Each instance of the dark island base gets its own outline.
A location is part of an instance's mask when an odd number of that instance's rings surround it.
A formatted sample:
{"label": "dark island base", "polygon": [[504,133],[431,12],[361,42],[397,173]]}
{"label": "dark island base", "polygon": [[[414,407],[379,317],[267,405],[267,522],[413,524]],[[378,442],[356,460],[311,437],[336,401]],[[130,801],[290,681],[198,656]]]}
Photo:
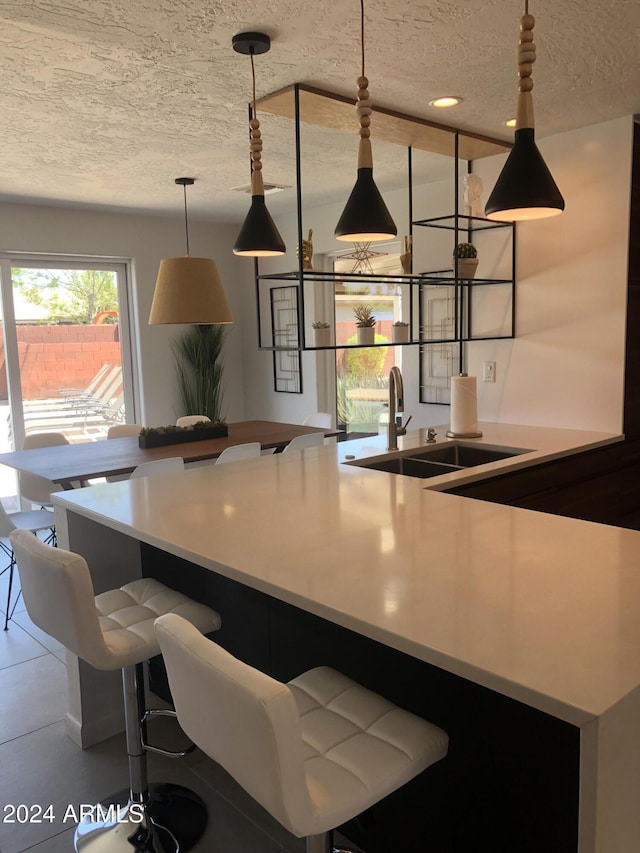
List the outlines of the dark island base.
{"label": "dark island base", "polygon": [[[341,829],[344,835],[370,853],[468,853],[474,851],[505,853],[576,853],[578,842],[579,730],[574,726],[244,586],[143,544],[142,561],[146,573],[216,608],[221,613],[223,625],[213,638],[236,656],[284,681],[311,667],[322,664],[333,666],[371,689],[444,728],[451,738],[448,757]],[[167,699],[168,691],[161,657],[152,662],[152,689]]]}

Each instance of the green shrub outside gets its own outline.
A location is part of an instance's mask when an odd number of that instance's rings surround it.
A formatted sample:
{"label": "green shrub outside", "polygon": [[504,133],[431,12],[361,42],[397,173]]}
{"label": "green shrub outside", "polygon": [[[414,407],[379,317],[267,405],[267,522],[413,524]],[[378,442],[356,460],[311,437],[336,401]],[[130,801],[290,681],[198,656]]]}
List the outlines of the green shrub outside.
{"label": "green shrub outside", "polygon": [[[350,375],[358,377],[363,376],[379,376],[382,372],[389,347],[364,347],[345,350],[343,358],[343,370]],[[374,339],[376,344],[388,342],[388,337],[376,333]],[[353,335],[347,339],[347,344],[357,344],[357,335]]]}

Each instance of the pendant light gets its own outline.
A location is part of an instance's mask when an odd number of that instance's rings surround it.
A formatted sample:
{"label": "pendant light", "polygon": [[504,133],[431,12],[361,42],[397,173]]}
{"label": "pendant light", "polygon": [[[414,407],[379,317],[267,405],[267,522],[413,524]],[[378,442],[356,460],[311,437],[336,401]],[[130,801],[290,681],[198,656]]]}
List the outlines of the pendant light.
{"label": "pendant light", "polygon": [[184,177],[175,179],[175,183],[183,187],[186,242],[186,256],[161,260],[148,324],[184,324],[207,325],[232,323],[233,319],[216,265],[212,259],[191,257],[189,253],[189,238],[186,187],[195,184],[195,178]]}
{"label": "pendant light", "polygon": [[357,79],[358,93],[356,105],[360,127],[357,180],[335,230],[335,236],[337,240],[362,243],[378,241],[392,238],[397,235],[397,229],[389,211],[373,179],[373,168],[370,135],[370,116],[372,111],[368,90],[368,80],[365,74],[364,17],[364,0],[360,0],[361,14],[361,76]]}
{"label": "pendant light", "polygon": [[564,200],[535,142],[533,101],[532,96],[533,82],[531,78],[532,65],[537,55],[533,38],[534,17],[528,13],[528,0],[525,0],[525,14],[520,20],[520,35],[518,53],[518,65],[519,87],[514,145],[486,205],[485,214],[489,219],[515,221],[542,218],[560,214],[565,208]]}
{"label": "pendant light", "polygon": [[251,182],[251,206],[235,243],[233,251],[236,255],[256,257],[280,256],[286,252],[285,244],[265,204],[261,157],[262,147],[260,124],[256,116],[256,94],[254,56],[268,52],[270,48],[270,38],[266,34],[249,32],[233,35],[232,44],[234,51],[251,57],[252,83],[252,105],[250,122]]}

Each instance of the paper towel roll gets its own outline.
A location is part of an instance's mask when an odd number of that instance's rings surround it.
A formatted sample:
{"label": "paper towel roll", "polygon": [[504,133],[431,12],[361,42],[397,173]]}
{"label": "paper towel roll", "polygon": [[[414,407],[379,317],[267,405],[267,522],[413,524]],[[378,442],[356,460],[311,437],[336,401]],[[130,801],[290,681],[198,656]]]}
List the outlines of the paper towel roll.
{"label": "paper towel roll", "polygon": [[450,430],[448,434],[455,436],[478,437],[483,433],[478,431],[477,414],[476,377],[461,375],[452,377],[451,394]]}

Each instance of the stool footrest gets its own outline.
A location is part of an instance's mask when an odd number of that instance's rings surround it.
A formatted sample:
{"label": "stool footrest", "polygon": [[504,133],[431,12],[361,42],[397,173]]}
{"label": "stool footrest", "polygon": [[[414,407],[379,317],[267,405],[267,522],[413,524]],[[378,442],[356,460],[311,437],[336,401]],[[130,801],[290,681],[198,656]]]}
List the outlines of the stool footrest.
{"label": "stool footrest", "polygon": [[182,758],[196,750],[196,745],[192,743],[184,750],[170,750],[165,748],[150,744],[146,740],[144,723],[149,719],[154,717],[161,716],[170,717],[177,720],[177,715],[175,711],[170,709],[150,709],[145,711],[142,721],[141,730],[141,741],[143,748],[147,751],[162,755],[171,758]]}

